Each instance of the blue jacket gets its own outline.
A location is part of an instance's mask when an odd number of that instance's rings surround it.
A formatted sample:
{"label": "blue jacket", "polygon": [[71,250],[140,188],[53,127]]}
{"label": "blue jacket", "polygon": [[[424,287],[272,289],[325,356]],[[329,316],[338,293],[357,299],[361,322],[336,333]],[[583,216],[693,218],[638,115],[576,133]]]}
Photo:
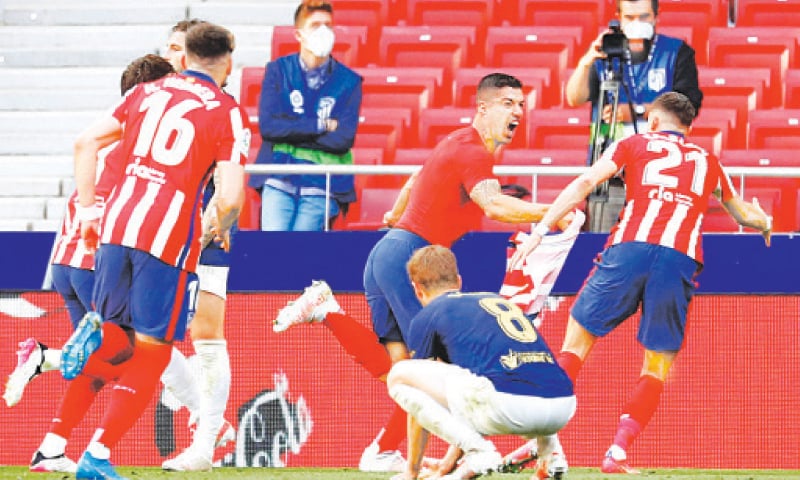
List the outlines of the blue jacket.
{"label": "blue jacket", "polygon": [[[351,148],[353,144],[358,124],[362,93],[361,89],[362,79],[357,73],[332,58],[329,64],[330,76],[318,90],[308,89],[298,54],[291,54],[267,63],[259,106],[259,126],[263,141],[256,160],[256,164],[352,164]],[[257,188],[261,187],[267,178],[276,178],[290,183],[299,189],[306,187],[325,188],[325,177],[321,175],[252,175],[249,185]],[[332,192],[339,201],[348,202],[355,200],[353,175],[337,175],[332,177]],[[318,118],[332,118],[337,120],[338,126],[335,132],[325,132]]]}

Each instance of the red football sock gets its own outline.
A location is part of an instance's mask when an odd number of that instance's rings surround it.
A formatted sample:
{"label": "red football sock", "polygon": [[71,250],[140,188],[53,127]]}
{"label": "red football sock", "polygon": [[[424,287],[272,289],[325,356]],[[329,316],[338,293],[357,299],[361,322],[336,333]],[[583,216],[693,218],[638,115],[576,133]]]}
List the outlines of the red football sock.
{"label": "red football sock", "polygon": [[120,377],[127,365],[125,361],[131,357],[133,350],[132,342],[126,330],[113,323],[104,323],[102,327],[103,333],[103,339],[101,345],[88,359],[82,371],[82,374],[98,378],[105,382],[115,380]]}
{"label": "red football sock", "polygon": [[69,440],[72,431],[83,418],[95,399],[98,392],[105,383],[85,375],[79,375],[69,383],[56,416],[53,420],[51,425],[50,432],[58,435]]}
{"label": "red football sock", "polygon": [[384,429],[383,433],[377,442],[379,447],[378,451],[381,452],[399,450],[400,443],[406,438],[407,422],[407,413],[397,404]]}
{"label": "red football sock", "polygon": [[557,359],[557,362],[566,373],[573,383],[574,385],[584,362],[578,356],[571,352],[567,351],[561,351]]}
{"label": "red football sock", "polygon": [[613,442],[625,450],[630,446],[650,421],[657,408],[664,385],[662,381],[650,375],[642,375],[639,380],[630,399],[623,409],[623,413]]}
{"label": "red football sock", "polygon": [[162,373],[169,361],[172,349],[171,344],[154,344],[136,341],[133,355],[127,363],[127,367],[118,382],[114,387],[109,407],[100,425],[103,432],[98,441],[110,449],[114,447],[124,434],[134,425],[146,408],[152,398]]}
{"label": "red football sock", "polygon": [[351,317],[340,313],[328,313],[323,323],[336,338],[351,358],[368,370],[372,376],[383,381],[391,368],[392,363],[388,353],[373,331],[363,326]]}

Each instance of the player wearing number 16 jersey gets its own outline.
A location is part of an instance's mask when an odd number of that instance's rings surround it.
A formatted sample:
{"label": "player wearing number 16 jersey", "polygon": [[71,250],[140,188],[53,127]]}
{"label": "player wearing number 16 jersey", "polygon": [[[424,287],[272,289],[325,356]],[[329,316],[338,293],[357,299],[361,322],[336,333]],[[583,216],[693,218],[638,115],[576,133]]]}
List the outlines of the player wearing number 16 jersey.
{"label": "player wearing number 16 jersey", "polygon": [[137,86],[119,103],[110,116],[98,120],[80,135],[75,145],[76,184],[81,206],[77,211],[83,239],[89,247],[96,246],[100,222],[94,206],[94,182],[97,150],[119,139],[119,158],[125,165],[106,203],[100,246],[96,254],[93,303],[101,318],[90,311],[62,350],[62,375],[74,379],[67,391],[63,402],[78,409],[86,408],[86,391],[94,384],[117,380],[105,416],[78,464],[76,478],[119,478],[109,461],[110,451],[144,411],[170,358],[172,340],[182,339],[194,307],[197,285],[195,270],[199,259],[201,231],[200,207],[203,190],[215,167],[220,178],[214,226],[224,248],[228,248],[229,229],[238,216],[243,197],[244,164],[250,145],[245,113],[232,98],[220,90],[232,68],[233,35],[225,28],[205,22],[189,29],[186,35],[186,70],[181,74]]}
{"label": "player wearing number 16 jersey", "polygon": [[632,136],[611,146],[589,170],[571,183],[559,196],[526,243],[520,246],[511,261],[511,266],[538,246],[548,226],[590,193],[594,187],[623,169],[626,188],[626,204],[604,250],[574,304],[558,361],[574,381],[597,339],[606,335],[642,307],[637,339],[645,349],[641,376],[629,401],[624,407],[613,442],[602,462],[602,471],[608,473],[636,473],[628,464],[626,451],[650,420],[658,405],[666,377],[684,339],[688,306],[695,289],[694,276],[702,267],[702,223],[711,194],[719,198],[728,213],[741,225],[761,231],[769,247],[772,222],[755,200],[749,203],[739,198],[718,160],[685,138],[696,112],[688,98],[679,93],[669,92],[658,97],[650,107],[648,119],[649,133]]}

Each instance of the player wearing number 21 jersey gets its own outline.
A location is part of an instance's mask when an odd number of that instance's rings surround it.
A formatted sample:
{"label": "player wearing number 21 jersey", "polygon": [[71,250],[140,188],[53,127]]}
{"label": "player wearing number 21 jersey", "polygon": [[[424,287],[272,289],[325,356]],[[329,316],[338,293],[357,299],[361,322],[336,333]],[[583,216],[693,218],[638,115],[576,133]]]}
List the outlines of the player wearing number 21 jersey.
{"label": "player wearing number 21 jersey", "polygon": [[597,339],[606,335],[639,310],[641,315],[637,339],[645,349],[640,379],[622,412],[615,437],[602,462],[602,471],[606,473],[636,473],[627,463],[627,450],[648,423],[657,408],[667,375],[684,341],[689,304],[695,289],[694,277],[703,263],[701,231],[710,196],[715,194],[730,215],[741,225],[760,230],[769,246],[772,222],[754,198],[752,204],[739,198],[718,160],[686,138],[697,112],[688,98],[676,91],[658,96],[651,105],[648,117],[649,132],[624,139],[611,146],[591,168],[567,186],[523,245],[519,247],[510,262],[511,267],[538,246],[543,236],[558,217],[584,199],[597,185],[623,169],[626,189],[626,203],[617,225],[612,229],[605,249],[598,257],[595,267],[580,292],[572,308],[558,362],[574,381]]}

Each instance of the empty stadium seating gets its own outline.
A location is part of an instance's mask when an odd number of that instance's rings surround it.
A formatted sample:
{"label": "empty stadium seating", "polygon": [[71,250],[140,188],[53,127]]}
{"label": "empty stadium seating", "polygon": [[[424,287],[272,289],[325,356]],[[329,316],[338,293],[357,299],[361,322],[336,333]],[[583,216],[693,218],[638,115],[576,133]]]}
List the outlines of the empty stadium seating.
{"label": "empty stadium seating", "polygon": [[522,0],[518,1],[519,15],[514,23],[518,25],[526,25],[545,26],[549,25],[568,26],[580,26],[582,33],[579,49],[585,50],[612,17],[615,8],[611,8],[609,2],[592,0],[575,0],[571,1],[557,0]]}
{"label": "empty stadium seating", "polygon": [[385,213],[391,209],[399,193],[399,188],[363,188],[358,193],[359,197],[357,202],[352,205],[351,209],[341,227],[350,230],[376,230],[384,227],[383,222],[383,217]]}
{"label": "empty stadium seating", "polygon": [[785,91],[784,108],[800,108],[800,68],[796,69],[791,69],[787,71],[785,83]]}
{"label": "empty stadium seating", "polygon": [[388,66],[417,67],[443,67],[445,72],[445,83],[449,82],[458,68],[473,66],[480,61],[476,44],[476,26],[437,26],[384,26],[381,32],[379,47],[379,61],[381,65]]}
{"label": "empty stadium seating", "polygon": [[471,108],[452,108],[430,109],[423,110],[420,115],[419,128],[419,145],[423,147],[435,147],[439,141],[453,131],[460,128],[471,125],[475,112],[475,107]]}
{"label": "empty stadium seating", "polygon": [[450,104],[452,95],[452,89],[449,84],[445,85],[443,79],[443,68],[437,67],[385,67],[372,65],[368,67],[355,68],[355,71],[363,77],[365,86],[369,89],[391,92],[396,87],[402,87],[409,86],[417,88],[421,87],[427,90],[431,106],[445,106]]}
{"label": "empty stadium seating", "polygon": [[[747,129],[737,130],[737,110],[734,108],[724,108],[706,107],[704,106],[693,123],[690,135],[691,140],[697,143],[712,152],[718,157],[723,148],[741,148],[746,140]],[[712,136],[711,144],[704,144],[703,139],[707,139]],[[719,145],[714,144],[717,140],[717,133],[719,133]]]}
{"label": "empty stadium seating", "polygon": [[590,120],[588,111],[584,108],[569,109],[559,108],[552,108],[544,110],[532,110],[527,117],[528,127],[527,144],[528,148],[557,148],[584,149],[588,148],[590,133]]}
{"label": "empty stadium seating", "polygon": [[[363,25],[334,25],[334,31],[336,40],[333,48],[332,55],[341,62],[351,67],[362,65],[372,59],[370,53],[364,48],[367,44],[368,27]],[[296,36],[296,28],[292,25],[274,26],[271,44],[271,58],[273,59],[290,54],[299,52],[299,44]]]}
{"label": "empty stadium seating", "polygon": [[415,132],[412,131],[412,109],[403,107],[373,107],[363,106],[360,113],[359,125],[356,135],[354,146],[361,148],[382,148],[384,152],[383,157],[385,164],[393,161],[396,148],[400,145],[404,145],[408,136],[411,143],[411,136],[416,137]]}
{"label": "empty stadium seating", "polygon": [[[671,27],[689,27],[691,31],[691,38],[687,43],[695,49],[697,63],[702,65],[708,61],[708,29],[712,26],[723,27],[728,25],[728,8],[727,1],[713,0],[661,0],[659,4],[658,27],[659,32],[670,34],[667,30]],[[673,36],[681,37],[673,32]]]}
{"label": "empty stadium seating", "polygon": [[709,65],[716,67],[740,67],[744,68],[765,67],[770,69],[770,81],[764,92],[764,100],[767,107],[780,107],[783,103],[783,82],[788,68],[796,63],[795,58],[797,50],[797,39],[800,35],[800,28],[780,27],[740,27],[734,28],[712,27],[709,32]]}
{"label": "empty stadium seating", "polygon": [[749,113],[749,135],[748,148],[800,149],[800,109],[776,109],[772,110],[756,110]]}
{"label": "empty stadium seating", "polygon": [[797,26],[800,15],[800,1],[796,0],[737,0],[737,9],[736,22],[737,26],[759,26],[763,27],[776,26]]}

